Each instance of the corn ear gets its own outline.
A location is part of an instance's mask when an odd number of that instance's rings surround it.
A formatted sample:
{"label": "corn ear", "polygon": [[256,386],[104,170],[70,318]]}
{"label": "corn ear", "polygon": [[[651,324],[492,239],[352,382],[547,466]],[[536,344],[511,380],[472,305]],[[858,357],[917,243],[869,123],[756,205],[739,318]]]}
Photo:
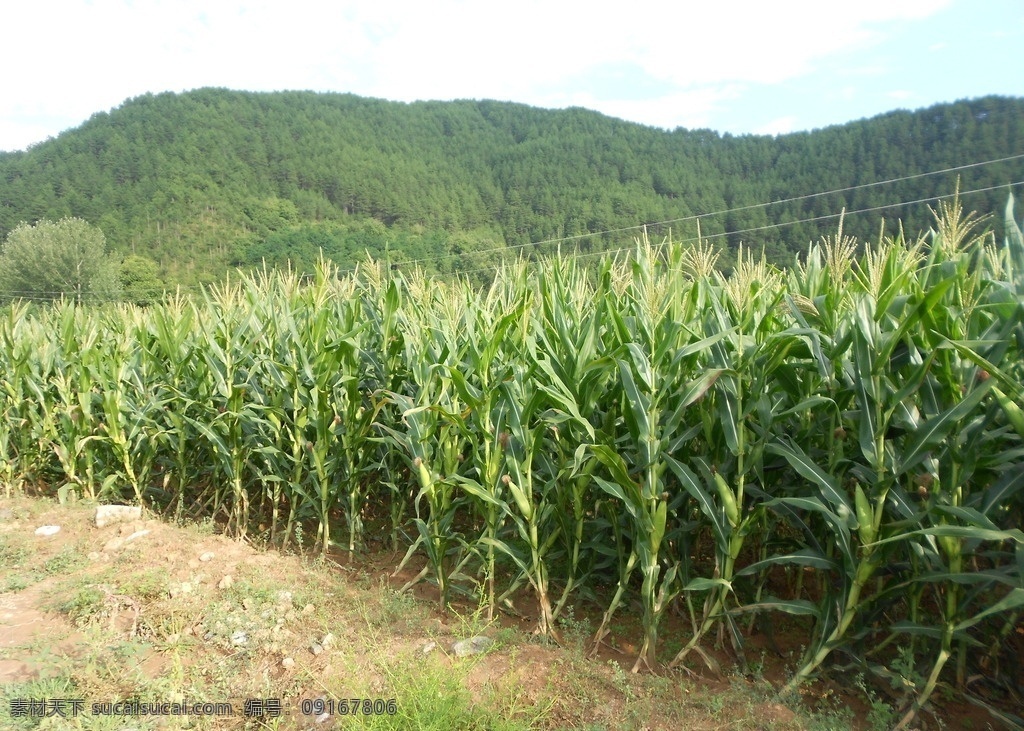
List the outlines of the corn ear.
{"label": "corn ear", "polygon": [[726,517],[733,528],[737,528],[740,520],[740,513],[734,493],[720,473],[715,473],[714,479],[719,496],[725,511]]}
{"label": "corn ear", "polygon": [[875,540],[874,512],[868,499],[861,485],[858,482],[855,487],[855,506],[858,524],[859,535],[863,546],[870,544]]}
{"label": "corn ear", "polygon": [[1024,438],[1024,411],[1012,400],[998,388],[993,388],[994,393],[1008,420],[1018,434]]}

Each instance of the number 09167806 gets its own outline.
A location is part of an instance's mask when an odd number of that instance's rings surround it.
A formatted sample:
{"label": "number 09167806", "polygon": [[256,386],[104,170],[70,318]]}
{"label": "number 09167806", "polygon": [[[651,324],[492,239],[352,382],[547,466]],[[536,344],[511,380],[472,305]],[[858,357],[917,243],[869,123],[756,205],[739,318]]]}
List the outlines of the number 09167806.
{"label": "number 09167806", "polygon": [[301,711],[303,715],[318,716],[325,714],[336,715],[395,715],[397,711],[397,699],[345,698],[336,699],[322,698],[316,699],[304,699],[301,703]]}

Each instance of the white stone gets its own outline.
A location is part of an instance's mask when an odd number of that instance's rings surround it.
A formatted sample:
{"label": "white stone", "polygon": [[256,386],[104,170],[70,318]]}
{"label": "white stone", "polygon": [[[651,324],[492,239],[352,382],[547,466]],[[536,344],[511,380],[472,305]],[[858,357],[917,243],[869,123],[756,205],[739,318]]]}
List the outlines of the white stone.
{"label": "white stone", "polygon": [[97,506],[95,520],[96,527],[103,527],[112,523],[136,520],[141,519],[141,507],[136,506],[114,505]]}
{"label": "white stone", "polygon": [[458,657],[464,657],[483,653],[493,645],[494,641],[489,638],[482,636],[476,636],[468,639],[456,642],[451,646],[451,652]]}

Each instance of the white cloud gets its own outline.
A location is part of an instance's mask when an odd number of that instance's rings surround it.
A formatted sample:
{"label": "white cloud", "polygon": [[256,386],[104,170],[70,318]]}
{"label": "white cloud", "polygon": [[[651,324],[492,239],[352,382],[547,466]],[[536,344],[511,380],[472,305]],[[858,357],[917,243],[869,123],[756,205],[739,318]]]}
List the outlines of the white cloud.
{"label": "white cloud", "polygon": [[740,97],[741,89],[737,84],[719,87],[707,87],[674,92],[647,99],[623,99],[607,98],[599,99],[590,94],[579,94],[564,96],[550,96],[540,102],[542,106],[558,108],[570,106],[578,106],[599,110],[605,114],[627,120],[638,120],[647,125],[670,129],[681,127],[692,129],[705,128],[711,126],[714,109],[722,102]]}
{"label": "white cloud", "polygon": [[0,12],[0,26],[9,29],[0,48],[0,63],[5,70],[0,86],[0,149],[23,143],[39,129],[23,118],[18,105],[38,106],[43,116],[62,119],[65,128],[140,93],[214,86],[256,90],[295,89],[335,90],[394,99],[498,98],[537,104],[575,97],[570,83],[594,69],[628,63],[655,82],[661,98],[626,101],[592,94],[587,105],[604,112],[662,126],[694,125],[740,85],[778,84],[801,76],[832,55],[867,49],[880,42],[891,24],[926,17],[947,5],[951,0],[865,0],[850,5],[801,0],[776,2],[666,3],[661,0],[641,0],[608,9],[573,0],[522,0],[514,3],[471,0],[335,0],[214,0],[36,0],[30,3],[7,2]]}
{"label": "white cloud", "polygon": [[771,121],[755,130],[755,134],[766,135],[777,135],[784,134],[795,131],[798,119],[795,115],[787,115],[771,120]]}

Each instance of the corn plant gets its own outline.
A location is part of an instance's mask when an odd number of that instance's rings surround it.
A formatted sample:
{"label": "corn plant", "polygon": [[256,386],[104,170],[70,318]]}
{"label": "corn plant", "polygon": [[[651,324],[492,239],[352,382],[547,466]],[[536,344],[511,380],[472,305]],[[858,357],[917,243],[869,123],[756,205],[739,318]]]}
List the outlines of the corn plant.
{"label": "corn plant", "polygon": [[[410,397],[400,394],[392,394],[393,401],[401,410],[404,429],[400,430],[384,425],[379,426],[385,434],[384,442],[398,449],[407,461],[409,472],[420,486],[415,499],[415,516],[413,520],[417,535],[394,574],[399,572],[418,550],[424,550],[428,563],[421,572],[403,587],[403,592],[431,573],[438,589],[439,608],[447,610],[450,593],[451,575],[461,568],[461,562],[449,558],[457,552],[460,537],[456,531],[457,499],[456,487],[462,454],[463,436],[451,417],[453,413],[428,404],[416,404]],[[437,384],[442,391],[431,391],[425,382],[422,394],[439,396],[442,403],[447,386],[443,381]]]}
{"label": "corn plant", "polygon": [[703,362],[708,374],[715,374],[706,407],[701,413],[701,432],[707,451],[689,458],[701,477],[681,460],[673,458],[668,462],[680,483],[697,504],[711,528],[716,554],[716,566],[712,577],[694,577],[683,589],[688,592],[707,591],[702,621],[694,627],[694,634],[670,663],[678,667],[691,651],[697,651],[712,667],[715,663],[700,648],[701,639],[724,618],[734,650],[742,661],[742,639],[730,608],[741,551],[748,537],[762,522],[761,512],[750,505],[748,483],[756,479],[763,482],[762,460],[765,443],[773,432],[774,414],[788,406],[777,385],[784,381],[787,353],[801,341],[796,334],[778,331],[777,313],[782,297],[777,273],[764,263],[741,257],[731,279],[712,288],[706,280],[695,284],[695,293],[706,297],[704,332],[716,333],[706,339],[708,353]]}
{"label": "corn plant", "polygon": [[508,539],[485,537],[485,542],[513,560],[533,589],[538,602],[539,616],[536,633],[557,637],[554,623],[555,617],[550,594],[549,552],[558,540],[561,528],[554,516],[557,506],[555,495],[557,474],[542,469],[540,452],[544,446],[544,437],[550,426],[540,412],[547,399],[533,384],[532,373],[516,368],[498,388],[503,405],[499,412],[503,418],[495,425],[502,435],[501,444],[504,451],[504,473],[501,480],[511,498],[499,506],[515,527],[519,544],[526,549],[521,553]]}
{"label": "corn plant", "polygon": [[523,296],[500,312],[494,299],[482,304],[467,303],[458,321],[462,336],[466,338],[462,360],[447,366],[447,375],[466,407],[466,412],[457,416],[465,433],[474,435],[475,443],[471,455],[473,471],[460,476],[459,485],[470,497],[484,525],[477,541],[483,553],[484,586],[488,620],[492,618],[499,599],[496,587],[498,554],[501,550],[500,535],[508,511],[506,501],[508,484],[504,479],[503,469],[509,434],[500,427],[504,422],[507,402],[502,399],[499,384],[512,377],[510,366],[501,358],[506,339],[512,338],[516,327],[522,328],[528,304]]}
{"label": "corn plant", "polygon": [[[394,424],[378,422],[379,442],[401,456],[406,466],[406,478],[418,485],[414,502],[416,536],[395,572],[399,572],[419,549],[427,554],[427,566],[402,589],[406,590],[431,573],[437,586],[440,609],[447,610],[451,585],[450,576],[463,567],[459,557],[461,537],[455,524],[460,502],[457,490],[457,482],[465,460],[465,444],[469,436],[463,421],[464,406],[449,375],[448,361],[461,357],[454,328],[442,329],[432,320],[424,302],[420,301],[406,311],[399,324],[405,349],[410,394],[391,391],[386,394],[401,420]],[[390,480],[397,483],[399,476],[393,475]],[[392,494],[403,494],[404,490],[394,490]],[[383,409],[380,414],[392,413]],[[405,385],[395,381],[391,385]]]}
{"label": "corn plant", "polygon": [[786,690],[795,690],[839,651],[861,670],[905,687],[903,727],[947,680],[970,696],[969,676],[1007,684],[1005,645],[1023,614],[1024,445],[1024,242],[1010,199],[1003,247],[957,201],[937,208],[935,232],[909,241],[901,234],[864,247],[838,229],[783,273],[741,251],[729,276],[719,273],[714,248],[638,241],[633,254],[588,267],[584,257],[509,263],[485,289],[394,271],[372,260],[345,276],[323,262],[312,279],[275,271],[242,277],[192,298],[170,298],[148,308],[10,304],[0,317],[0,471],[8,495],[21,484],[50,485],[62,496],[127,497],[183,515],[211,515],[238,537],[255,525],[282,546],[314,526],[318,551],[360,552],[369,532],[385,522],[394,548],[406,549],[398,570],[422,555],[427,566],[412,580],[436,583],[442,609],[456,592],[476,596],[491,617],[527,587],[538,607],[538,632],[555,636],[559,614],[572,602],[590,602],[603,612],[592,651],[606,642],[624,605],[638,604],[645,637],[633,668],[655,667],[667,612],[674,607],[689,615],[672,668],[695,653],[716,667],[706,642],[729,643],[741,666],[750,621],[784,611],[805,634],[806,652]]}
{"label": "corn plant", "polygon": [[[408,378],[408,368],[405,361],[405,340],[401,325],[405,289],[403,277],[392,277],[384,284],[384,265],[370,261],[361,271],[370,279],[371,287],[362,297],[362,312],[369,325],[365,332],[363,353],[368,361],[367,372],[381,394],[402,393]],[[409,501],[407,487],[408,467],[387,449],[377,449],[375,462],[369,467],[379,482],[387,486],[389,493],[391,528],[390,532],[392,551],[400,551],[400,535]],[[388,423],[399,422],[400,414],[392,403],[383,398],[378,398],[378,418]]]}

